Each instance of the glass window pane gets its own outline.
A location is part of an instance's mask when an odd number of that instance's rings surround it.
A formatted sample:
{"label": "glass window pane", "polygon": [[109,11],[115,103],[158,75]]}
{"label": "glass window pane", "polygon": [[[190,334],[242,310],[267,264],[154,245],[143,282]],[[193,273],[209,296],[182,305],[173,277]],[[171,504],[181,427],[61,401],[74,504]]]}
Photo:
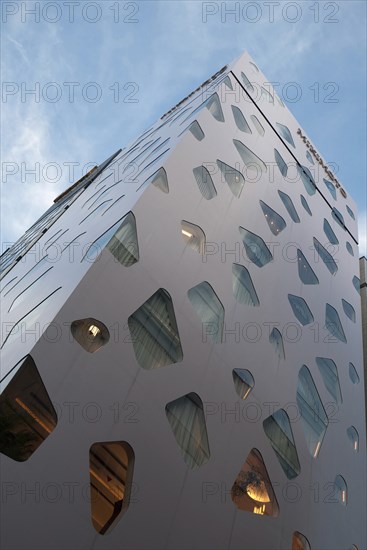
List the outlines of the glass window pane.
{"label": "glass window pane", "polygon": [[191,469],[202,466],[210,459],[210,453],[206,425],[202,401],[198,395],[194,393],[189,393],[167,404],[165,408],[167,418],[177,443],[181,450],[185,464]]}
{"label": "glass window pane", "polygon": [[342,404],[342,399],[339,380],[337,367],[334,361],[329,358],[320,357],[316,357],[316,362],[318,366],[319,370],[324,382],[326,388],[337,404]]}
{"label": "glass window pane", "polygon": [[262,238],[247,230],[239,226],[239,229],[247,255],[250,261],[259,267],[262,267],[271,261],[272,261],[273,257],[269,249],[265,243]]}
{"label": "glass window pane", "polygon": [[289,418],[287,414],[283,409],[279,409],[275,413],[264,420],[263,425],[265,433],[269,439],[283,470],[288,479],[293,479],[299,475],[301,470],[292,430]]}
{"label": "glass window pane", "polygon": [[210,200],[214,198],[217,194],[215,187],[209,172],[204,166],[200,166],[193,169],[193,172],[199,189],[202,195],[206,200]]}
{"label": "glass window pane", "polygon": [[309,370],[304,364],[299,372],[297,391],[297,402],[301,417],[301,422],[306,440],[307,446],[312,456],[315,458],[317,457],[328,425],[328,419],[324,408]]}
{"label": "glass window pane", "polygon": [[260,205],[264,214],[269,227],[271,231],[274,235],[278,235],[286,226],[285,220],[276,212],[260,199]]}
{"label": "glass window pane", "polygon": [[217,343],[222,341],[222,337],[224,321],[224,308],[218,297],[208,282],[205,281],[192,288],[188,292],[188,297],[202,323],[202,334],[205,340],[207,336],[210,336],[213,341]]}
{"label": "glass window pane", "polygon": [[239,303],[246,304],[252,306],[259,306],[260,304],[257,294],[250,275],[248,271],[244,266],[237,264],[233,264],[232,268],[233,280],[233,293],[235,298]]}
{"label": "glass window pane", "polygon": [[326,305],[325,320],[325,328],[329,331],[332,336],[345,343],[347,343],[346,337],[343,328],[338,314],[335,308],[334,309],[331,305],[327,303]]}
{"label": "glass window pane", "polygon": [[110,336],[108,329],[102,322],[92,318],[88,318],[77,320],[72,322],[71,327],[71,332],[75,340],[88,352],[93,353],[100,349],[103,346],[108,343]]}
{"label": "glass window pane", "polygon": [[306,200],[304,196],[302,194],[301,197],[301,201],[302,205],[309,215],[312,216],[312,213]]}
{"label": "glass window pane", "polygon": [[264,136],[265,132],[265,130],[263,126],[261,124],[258,119],[255,115],[251,115],[251,117],[250,117],[256,129],[260,136]]}
{"label": "glass window pane", "polygon": [[245,184],[245,180],[243,176],[240,172],[228,165],[217,159],[217,164],[221,172],[222,176],[228,185],[233,195],[238,198],[240,197],[242,190]]}
{"label": "glass window pane", "polygon": [[316,191],[316,185],[310,171],[307,167],[303,166],[298,166],[298,172],[301,179],[307,192],[310,196],[314,195]]}
{"label": "glass window pane", "polygon": [[350,320],[355,323],[356,321],[356,315],[355,311],[353,307],[350,303],[343,299],[342,300],[343,309],[345,313]]}
{"label": "glass window pane", "polygon": [[208,99],[205,105],[206,107],[212,115],[216,120],[221,122],[225,122],[224,116],[223,113],[218,95],[215,93]]}
{"label": "glass window pane", "polygon": [[280,154],[275,148],[274,151],[275,160],[280,171],[282,175],[282,176],[286,177],[287,175],[288,167],[284,160]]}
{"label": "glass window pane", "polygon": [[282,336],[280,332],[277,328],[274,327],[271,332],[269,336],[269,341],[273,346],[274,347],[278,357],[281,360],[285,360],[285,354],[283,340]]}
{"label": "glass window pane", "polygon": [[288,299],[291,306],[294,314],[299,321],[303,326],[309,324],[313,322],[314,318],[307,304],[303,298],[288,293]]}
{"label": "glass window pane", "polygon": [[280,134],[288,143],[294,147],[295,147],[295,145],[290,131],[287,126],[283,125],[279,123],[276,123],[276,126]]}
{"label": "glass window pane", "polygon": [[153,295],[137,310],[128,318],[128,325],[136,358],[140,366],[147,370],[158,368],[182,361],[183,355],[173,306],[171,298],[167,291],[161,288]]}
{"label": "glass window pane", "polygon": [[352,283],[358,294],[360,294],[360,279],[356,276],[354,276],[352,280]]}
{"label": "glass window pane", "polygon": [[323,179],[325,185],[334,199],[335,200],[337,200],[336,190],[334,185],[329,180]]}
{"label": "glass window pane", "polygon": [[237,393],[242,400],[245,400],[251,391],[255,384],[252,374],[248,370],[244,369],[233,369],[232,373],[235,389]]}
{"label": "glass window pane", "polygon": [[254,90],[254,89],[251,83],[247,77],[244,72],[241,72],[241,77],[245,87],[248,91],[253,92]]}
{"label": "glass window pane", "polygon": [[200,254],[204,254],[205,240],[206,242],[205,234],[199,226],[195,225],[183,220],[181,223],[181,233],[184,240],[187,245],[194,250]]}
{"label": "glass window pane", "polygon": [[318,253],[320,257],[329,271],[333,275],[338,271],[338,267],[335,261],[332,256],[321,244],[314,236],[313,240],[315,249]]}
{"label": "glass window pane", "polygon": [[292,550],[311,550],[310,544],[309,543],[307,539],[304,535],[297,531],[293,533],[292,542]]}
{"label": "glass window pane", "polygon": [[346,208],[348,213],[353,220],[355,220],[355,216],[354,213],[351,208],[347,205],[346,204]]}
{"label": "glass window pane", "polygon": [[291,199],[287,194],[282,192],[283,191],[278,191],[278,193],[292,220],[296,223],[300,223],[300,219],[295,208],[293,203]]}
{"label": "glass window pane", "polygon": [[323,226],[325,234],[330,243],[334,244],[338,244],[340,242],[339,241],[336,236],[329,223],[325,218],[324,220],[324,224]]}
{"label": "glass window pane", "polygon": [[334,484],[336,495],[339,502],[341,505],[346,506],[347,504],[348,497],[347,490],[347,486],[345,480],[342,476],[338,475],[337,475],[335,479]]}
{"label": "glass window pane", "polygon": [[232,105],[231,107],[235,122],[239,130],[248,133],[252,133],[251,129],[248,124],[242,112],[239,108]]}
{"label": "glass window pane", "polygon": [[297,249],[298,271],[299,277],[304,284],[319,284],[319,281],[317,277],[306,259],[301,250]]}
{"label": "glass window pane", "polygon": [[349,376],[353,384],[359,384],[360,379],[358,374],[354,366],[350,361],[349,363]]}
{"label": "glass window pane", "polygon": [[248,148],[238,140],[232,140],[237,150],[246,166],[248,170],[256,171],[256,173],[261,175],[262,173],[267,171],[267,167],[265,163],[256,155]]}
{"label": "glass window pane", "polygon": [[359,435],[357,431],[354,426],[350,426],[347,430],[347,435],[350,442],[352,446],[353,451],[358,454],[359,448]]}
{"label": "glass window pane", "polygon": [[347,240],[346,244],[346,248],[348,252],[351,256],[354,256],[354,252],[352,247],[350,243]]}

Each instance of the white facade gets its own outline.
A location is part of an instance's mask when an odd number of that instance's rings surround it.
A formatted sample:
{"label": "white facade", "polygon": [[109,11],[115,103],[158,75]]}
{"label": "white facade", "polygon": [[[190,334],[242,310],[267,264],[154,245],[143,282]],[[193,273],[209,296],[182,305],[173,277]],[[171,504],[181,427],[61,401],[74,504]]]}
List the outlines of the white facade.
{"label": "white facade", "polygon": [[[2,496],[1,535],[3,550],[84,549],[325,549],[366,548],[366,453],[363,370],[356,210],[355,204],[324,167],[291,113],[266,85],[267,80],[246,53],[161,118],[138,139],[94,172],[56,203],[54,213],[36,225],[12,257],[12,249],[1,257],[5,274],[2,281],[3,319],[0,411],[10,418],[2,432],[1,463]],[[92,507],[88,494],[92,474]],[[46,389],[36,379],[34,364]],[[106,458],[109,451],[116,456],[110,463]],[[104,346],[90,354],[98,343]]]}

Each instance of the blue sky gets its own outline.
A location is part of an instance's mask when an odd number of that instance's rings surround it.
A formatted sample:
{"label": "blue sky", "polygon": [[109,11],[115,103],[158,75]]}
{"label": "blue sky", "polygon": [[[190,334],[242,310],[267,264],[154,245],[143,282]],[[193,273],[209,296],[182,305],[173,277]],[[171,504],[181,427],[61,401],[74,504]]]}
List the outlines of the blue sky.
{"label": "blue sky", "polygon": [[270,81],[281,83],[276,89],[327,162],[338,165],[337,177],[356,201],[359,209],[361,254],[366,254],[366,1],[311,2],[261,2],[140,1],[124,2],[106,0],[93,2],[3,2],[2,9],[2,153],[2,243],[14,242],[45,210],[56,196],[93,165],[99,163],[137,136],[165,112],[220,68],[247,50]]}

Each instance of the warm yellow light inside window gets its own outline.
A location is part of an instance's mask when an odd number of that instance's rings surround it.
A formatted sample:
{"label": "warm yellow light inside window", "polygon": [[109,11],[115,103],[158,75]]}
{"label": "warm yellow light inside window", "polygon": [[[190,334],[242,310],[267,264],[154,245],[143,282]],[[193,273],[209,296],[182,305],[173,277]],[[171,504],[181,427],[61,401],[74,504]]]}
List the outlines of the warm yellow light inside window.
{"label": "warm yellow light inside window", "polygon": [[264,515],[265,509],[265,505],[258,507],[255,506],[253,512],[255,514],[259,514]]}
{"label": "warm yellow light inside window", "polygon": [[258,484],[252,483],[247,486],[246,491],[248,496],[254,500],[255,500],[259,502],[270,502],[270,498],[267,491],[264,481],[262,481]]}
{"label": "warm yellow light inside window", "polygon": [[190,238],[194,237],[193,236],[192,234],[187,231],[182,229],[182,234]]}
{"label": "warm yellow light inside window", "polygon": [[97,326],[93,325],[91,325],[88,330],[90,335],[94,337],[94,338],[101,332],[99,328]]}

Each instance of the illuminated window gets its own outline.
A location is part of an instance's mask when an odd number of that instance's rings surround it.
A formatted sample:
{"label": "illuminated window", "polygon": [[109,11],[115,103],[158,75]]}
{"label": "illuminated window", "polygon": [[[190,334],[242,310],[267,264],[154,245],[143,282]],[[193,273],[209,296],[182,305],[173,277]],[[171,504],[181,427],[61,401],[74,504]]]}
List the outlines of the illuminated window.
{"label": "illuminated window", "polygon": [[263,126],[261,124],[258,119],[255,115],[251,115],[251,117],[250,117],[256,129],[260,136],[264,136],[265,132],[265,130]]}
{"label": "illuminated window", "polygon": [[209,172],[204,166],[200,166],[193,169],[193,172],[199,189],[202,195],[206,200],[210,200],[214,198],[217,194],[215,187]]}
{"label": "illuminated window", "polygon": [[288,299],[291,306],[294,314],[300,323],[304,326],[313,322],[314,318],[307,304],[303,298],[288,293]]}
{"label": "illuminated window", "polygon": [[316,357],[316,362],[323,380],[326,388],[337,404],[342,404],[342,399],[339,380],[337,367],[334,361],[329,358],[320,357]]}
{"label": "illuminated window", "polygon": [[186,221],[181,221],[181,233],[184,240],[187,245],[188,246],[200,254],[203,254],[205,245],[205,234],[199,226],[192,224]]}
{"label": "illuminated window", "polygon": [[293,147],[295,147],[295,146],[290,130],[286,126],[279,123],[276,123],[276,126],[281,136]]}
{"label": "illuminated window", "polygon": [[245,184],[245,180],[243,176],[240,172],[228,165],[217,159],[217,164],[219,168],[224,179],[228,185],[233,195],[238,198],[240,197],[242,190]]}
{"label": "illuminated window", "polygon": [[249,260],[259,267],[262,267],[271,261],[272,261],[273,257],[269,249],[265,243],[262,238],[247,230],[239,226],[239,229],[246,252]]}
{"label": "illuminated window", "polygon": [[320,257],[331,274],[333,275],[338,271],[338,267],[335,261],[332,256],[321,244],[314,236],[313,240],[315,249],[318,253]]}
{"label": "illuminated window", "polygon": [[206,425],[202,401],[198,395],[194,393],[189,393],[167,404],[165,408],[167,418],[177,443],[181,450],[185,464],[191,469],[202,466],[210,459],[210,453]]}
{"label": "illuminated window", "polygon": [[303,166],[298,166],[298,172],[302,182],[307,192],[310,196],[314,195],[316,191],[316,185],[310,171],[307,167]]}
{"label": "illuminated window", "polygon": [[285,193],[281,191],[278,191],[278,193],[293,222],[298,223],[300,223],[300,219],[295,208],[293,203],[290,197]]}
{"label": "illuminated window", "polygon": [[356,315],[355,310],[352,305],[348,302],[346,300],[342,299],[342,303],[343,309],[345,313],[350,320],[355,323],[356,321]]}
{"label": "illuminated window", "polygon": [[329,223],[325,218],[323,227],[325,234],[328,239],[330,243],[337,245],[339,242],[336,236]]}
{"label": "illuminated window", "polygon": [[128,318],[128,325],[135,354],[137,361],[142,368],[149,370],[162,367],[182,361],[183,355],[174,310],[171,298],[167,291],[161,288],[154,294],[138,309]]}
{"label": "illuminated window", "polygon": [[306,537],[302,534],[297,531],[293,533],[292,542],[292,550],[311,550],[311,548],[309,542]]}
{"label": "illuminated window", "polygon": [[282,217],[265,203],[260,199],[260,205],[264,214],[269,227],[271,231],[274,235],[278,235],[286,226],[286,223]]}
{"label": "illuminated window", "polygon": [[275,453],[284,472],[288,479],[293,479],[299,475],[301,470],[292,430],[289,418],[287,414],[283,409],[279,409],[275,413],[264,420],[263,425],[265,433],[269,439]]}
{"label": "illuminated window", "polygon": [[248,170],[256,171],[257,175],[267,171],[267,167],[265,163],[256,155],[248,148],[238,140],[232,140],[237,150],[246,166]]}
{"label": "illuminated window", "polygon": [[351,443],[353,451],[358,454],[359,448],[359,435],[357,431],[354,426],[350,426],[347,430],[347,434],[348,438]]}
{"label": "illuminated window", "polygon": [[297,249],[298,271],[299,277],[304,284],[319,284],[319,281],[317,277],[306,259],[301,250]]}
{"label": "illuminated window", "polygon": [[239,510],[261,515],[265,515],[277,517],[279,513],[279,506],[262,457],[259,451],[254,448],[250,452],[237,477],[232,487],[231,492],[232,501]]}
{"label": "illuminated window", "polygon": [[233,369],[232,374],[234,385],[236,392],[242,400],[245,400],[248,396],[255,384],[252,374],[248,370],[244,369]]}
{"label": "illuminated window", "polygon": [[311,454],[315,459],[318,455],[328,424],[328,419],[324,408],[309,370],[304,364],[299,371],[298,380],[297,393],[296,397],[297,403],[301,416],[301,423],[306,440],[307,446]]}
{"label": "illuminated window", "polygon": [[232,105],[231,107],[235,122],[237,127],[240,131],[248,133],[252,133],[251,129],[248,124],[242,112],[239,108]]}
{"label": "illuminated window", "polygon": [[273,346],[279,359],[284,360],[285,360],[285,354],[283,340],[282,336],[280,332],[277,328],[274,327],[271,332],[269,336],[269,341]]}
{"label": "illuminated window", "polygon": [[304,196],[302,194],[301,197],[301,203],[304,208],[309,215],[312,216],[312,213],[306,200]]}
{"label": "illuminated window", "polygon": [[102,442],[94,443],[90,448],[89,455],[91,518],[94,527],[99,534],[103,535],[112,530],[129,506],[133,476],[134,462],[134,453],[130,445],[125,442],[116,441],[112,442]]}
{"label": "illuminated window", "polygon": [[349,366],[349,377],[353,384],[359,384],[360,378],[359,380],[359,376],[353,364],[350,361]]}
{"label": "illuminated window", "polygon": [[213,341],[217,343],[222,341],[222,337],[224,321],[224,308],[218,297],[208,282],[204,281],[188,291],[188,297],[190,301],[202,323],[202,334],[209,335]]}
{"label": "illuminated window", "polygon": [[338,499],[339,503],[346,507],[347,504],[348,497],[347,490],[347,486],[345,481],[343,477],[339,475],[337,475],[334,482],[334,486],[337,499]]}
{"label": "illuminated window", "polygon": [[333,337],[347,344],[347,341],[340,319],[336,309],[331,306],[328,302],[326,305],[325,318],[325,327]]}
{"label": "illuminated window", "polygon": [[235,263],[232,265],[233,283],[233,293],[235,298],[237,302],[248,305],[253,306],[259,306],[260,304],[257,294],[250,275],[248,271],[244,266]]}
{"label": "illuminated window", "polygon": [[100,349],[103,346],[108,343],[110,336],[107,327],[99,321],[93,318],[84,319],[73,321],[71,325],[71,332],[75,340],[88,352],[93,353]]}
{"label": "illuminated window", "polygon": [[[57,423],[57,416],[37,368],[31,356],[27,356],[19,362],[3,380],[2,385],[7,385],[0,396],[0,452],[12,459],[20,462],[28,460],[33,453],[38,449],[55,428]],[[11,379],[8,383],[7,378]]]}
{"label": "illuminated window", "polygon": [[285,177],[287,176],[288,167],[287,165],[280,154],[275,148],[274,150],[274,154],[277,165],[282,175]]}

